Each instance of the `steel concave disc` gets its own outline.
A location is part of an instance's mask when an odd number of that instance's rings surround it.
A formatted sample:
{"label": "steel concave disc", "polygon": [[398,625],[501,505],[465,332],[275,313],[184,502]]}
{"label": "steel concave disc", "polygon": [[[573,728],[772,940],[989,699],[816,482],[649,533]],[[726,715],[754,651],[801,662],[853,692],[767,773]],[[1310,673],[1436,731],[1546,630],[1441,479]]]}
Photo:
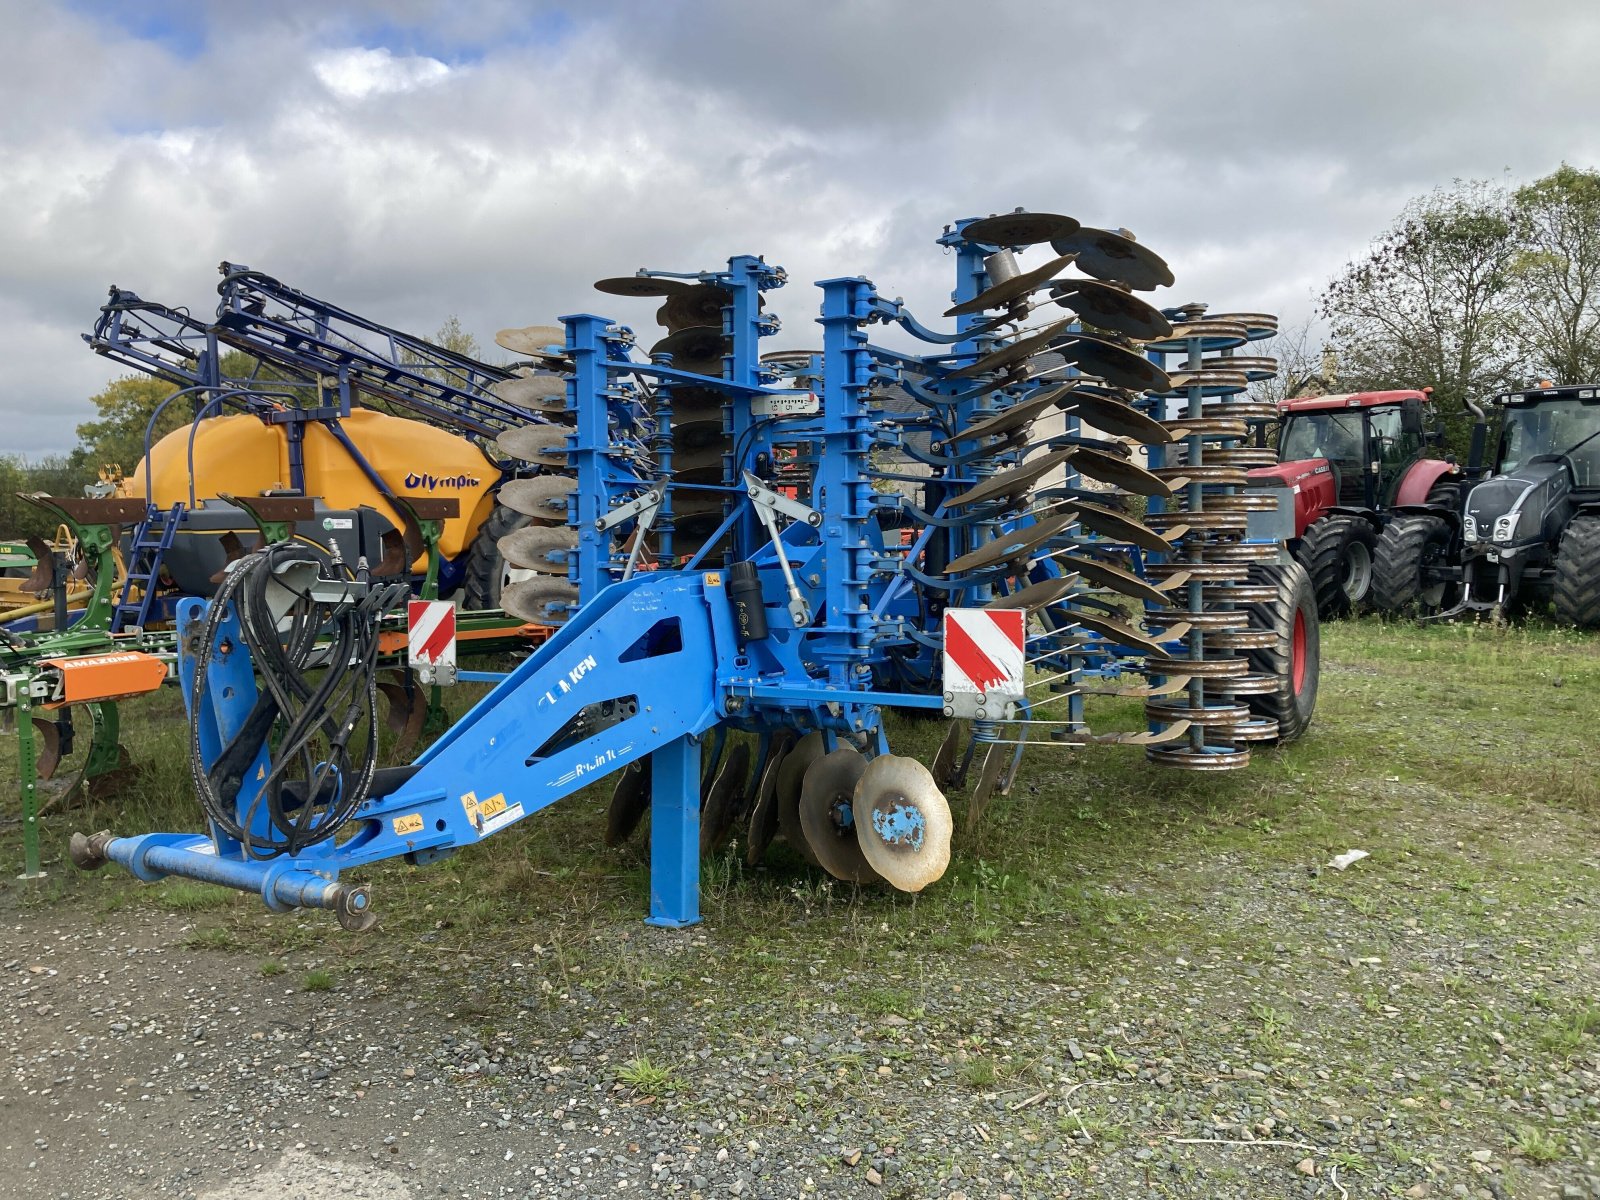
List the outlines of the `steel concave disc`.
{"label": "steel concave disc", "polygon": [[564,579],[546,576],[510,583],[501,592],[501,607],[504,611],[524,621],[542,625],[559,625],[569,619],[579,595],[577,586]]}
{"label": "steel concave disc", "polygon": [[1072,263],[1073,255],[1060,255],[1033,269],[996,283],[972,299],[956,305],[945,311],[946,317],[970,314],[1004,306],[1027,295],[1054,277]]}
{"label": "steel concave disc", "polygon": [[1002,497],[1020,495],[1030,490],[1033,484],[1079,452],[1075,447],[1052,452],[1008,470],[993,475],[962,494],[946,502],[947,509],[957,509]]}
{"label": "steel concave disc", "polygon": [[1171,388],[1171,378],[1163,369],[1136,351],[1106,340],[1086,335],[1076,334],[1055,349],[1067,360],[1074,363],[1087,374],[1101,378],[1118,387],[1140,392],[1147,391],[1165,392]]}
{"label": "steel concave disc", "polygon": [[1066,411],[1073,413],[1094,429],[1116,436],[1130,438],[1146,445],[1170,443],[1173,439],[1170,432],[1162,424],[1125,402],[1100,394],[1088,388],[1077,388],[1065,404]]}
{"label": "steel concave disc", "polygon": [[852,795],[852,813],[856,839],[867,865],[889,884],[901,891],[918,892],[941,877],[948,867],[953,826],[949,805],[926,766],[912,758],[884,753],[869,762],[857,781]]}
{"label": "steel concave disc", "polygon": [[682,291],[674,293],[657,311],[655,320],[673,333],[697,326],[715,326],[720,332],[723,308],[732,302],[731,292],[712,284],[694,284]]}
{"label": "steel concave disc", "polygon": [[1135,575],[1098,559],[1071,555],[1066,555],[1057,561],[1062,568],[1076,571],[1092,584],[1145,602],[1162,606],[1170,605],[1172,598]]}
{"label": "steel concave disc", "polygon": [[504,431],[496,438],[496,447],[507,457],[547,467],[562,468],[568,466],[567,439],[570,431],[564,426],[543,424],[523,426]]}
{"label": "steel concave disc", "polygon": [[868,766],[862,754],[852,747],[841,746],[810,765],[803,778],[798,807],[798,814],[804,837],[819,865],[837,879],[858,884],[878,881],[881,877],[868,861],[851,823],[842,820],[851,810],[856,786]]}
{"label": "steel concave disc", "polygon": [[797,739],[792,731],[782,730],[775,734],[756,786],[755,797],[751,808],[747,832],[746,864],[753,867],[760,862],[778,831],[777,785],[780,772]]}
{"label": "steel concave disc", "polygon": [[541,526],[531,525],[512,531],[498,540],[497,550],[511,566],[550,575],[566,576],[568,572],[568,552],[577,548],[577,531],[567,526]]}
{"label": "steel concave disc", "polygon": [[1026,586],[1016,591],[996,598],[983,605],[986,610],[1021,609],[1031,611],[1059,602],[1071,594],[1079,581],[1078,575],[1071,574],[1040,581]]}
{"label": "steel concave disc", "polygon": [[1114,331],[1142,341],[1170,335],[1172,328],[1170,321],[1153,305],[1113,285],[1096,281],[1074,279],[1061,282],[1052,290],[1058,304],[1075,312],[1093,326]]}
{"label": "steel concave disc", "polygon": [[1059,214],[1032,212],[1015,212],[991,216],[970,222],[961,231],[961,237],[969,243],[1002,246],[1021,246],[1041,243],[1074,235],[1080,228],[1080,223],[1072,217]]}
{"label": "steel concave disc", "polygon": [[700,854],[706,857],[721,848],[731,834],[736,819],[743,805],[749,781],[750,765],[750,745],[743,740],[733,744],[706,793],[702,806],[700,825]]}
{"label": "steel concave disc", "polygon": [[651,758],[647,755],[626,767],[619,775],[608,806],[607,827],[604,837],[604,844],[609,847],[620,845],[629,838],[650,806],[652,781]]}
{"label": "steel concave disc", "polygon": [[1165,261],[1157,254],[1140,244],[1125,232],[1083,227],[1072,234],[1052,239],[1051,244],[1058,254],[1078,254],[1078,268],[1097,279],[1123,283],[1136,290],[1145,291],[1174,284],[1174,276]]}
{"label": "steel concave disc", "polygon": [[495,338],[496,343],[505,349],[517,354],[543,358],[560,357],[565,354],[566,331],[562,325],[531,325],[526,327],[499,330]]}
{"label": "steel concave disc", "polygon": [[1172,548],[1170,541],[1155,530],[1121,512],[1092,503],[1079,501],[1074,503],[1082,526],[1102,536],[1116,541],[1127,542],[1156,553],[1170,553]]}
{"label": "steel concave disc", "polygon": [[971,425],[958,433],[953,441],[977,440],[1010,432],[1029,424],[1041,417],[1052,407],[1062,407],[1068,405],[1073,393],[1072,385],[1057,385],[1046,389],[1035,396],[1022,400]]}
{"label": "steel concave disc", "polygon": [[1129,460],[1092,448],[1080,447],[1074,457],[1073,466],[1080,474],[1140,495],[1170,498],[1175,492],[1167,482]]}
{"label": "steel concave disc", "polygon": [[821,865],[807,841],[800,818],[799,805],[805,776],[813,764],[821,760],[826,751],[823,735],[819,732],[811,732],[801,738],[785,758],[776,780],[776,805],[778,825],[786,841],[808,862],[815,866]]}
{"label": "steel concave disc", "polygon": [[951,373],[949,379],[960,379],[988,373],[1002,367],[1018,362],[1044,350],[1048,344],[1070,325],[1071,321],[1057,321],[1030,335],[1003,346],[981,357],[970,364]]}
{"label": "steel concave disc", "polygon": [[951,561],[945,568],[945,574],[953,575],[992,566],[1025,557],[1038,547],[1071,527],[1077,518],[1071,513],[1066,513],[1001,534],[988,543]]}
{"label": "steel concave disc", "polygon": [[692,285],[680,280],[635,275],[608,278],[596,281],[593,286],[600,292],[613,295],[631,297],[670,297],[690,290]]}
{"label": "steel concave disc", "polygon": [[499,502],[514,511],[535,518],[565,525],[567,518],[567,496],[577,488],[576,480],[562,475],[541,475],[530,479],[514,479],[503,484],[499,493]]}

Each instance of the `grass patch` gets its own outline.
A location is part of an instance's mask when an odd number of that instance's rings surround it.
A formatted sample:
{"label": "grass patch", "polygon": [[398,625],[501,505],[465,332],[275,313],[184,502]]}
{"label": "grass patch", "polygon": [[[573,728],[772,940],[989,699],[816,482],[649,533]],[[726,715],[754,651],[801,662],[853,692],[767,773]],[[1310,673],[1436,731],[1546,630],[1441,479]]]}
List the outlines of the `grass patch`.
{"label": "grass patch", "polygon": [[209,911],[229,907],[234,903],[235,893],[228,889],[209,884],[187,880],[169,878],[164,880],[151,891],[152,902],[159,907],[174,912],[191,913]]}
{"label": "grass patch", "polygon": [[186,947],[194,949],[229,950],[237,948],[239,944],[238,940],[228,928],[221,926],[207,926],[191,931],[182,942]]}
{"label": "grass patch", "polygon": [[260,964],[260,972],[263,977],[271,978],[281,975],[287,971],[286,965],[276,960],[266,960]]}
{"label": "grass patch", "polygon": [[618,1068],[617,1081],[630,1088],[640,1097],[659,1098],[672,1095],[683,1089],[684,1084],[670,1069],[652,1063],[648,1057],[641,1056],[627,1061]]}
{"label": "grass patch", "polygon": [[976,1089],[992,1087],[999,1079],[998,1065],[992,1056],[980,1055],[967,1059],[962,1066],[963,1077],[968,1085]]}
{"label": "grass patch", "polygon": [[302,990],[308,992],[328,992],[334,987],[334,977],[331,972],[319,969],[308,972],[302,982]]}
{"label": "grass patch", "polygon": [[1519,1129],[1514,1148],[1516,1154],[1535,1163],[1545,1164],[1556,1161],[1565,1155],[1565,1149],[1561,1141],[1549,1131],[1530,1126],[1525,1126]]}

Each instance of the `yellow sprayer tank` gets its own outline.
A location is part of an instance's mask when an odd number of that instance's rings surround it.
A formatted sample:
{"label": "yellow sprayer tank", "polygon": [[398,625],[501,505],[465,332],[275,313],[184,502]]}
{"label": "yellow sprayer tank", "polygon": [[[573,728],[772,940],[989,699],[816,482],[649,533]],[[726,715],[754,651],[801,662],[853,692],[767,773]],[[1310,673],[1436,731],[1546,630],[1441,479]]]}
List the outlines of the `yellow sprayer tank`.
{"label": "yellow sprayer tank", "polygon": [[[460,515],[445,522],[439,549],[443,558],[454,559],[469,547],[494,506],[492,490],[500,480],[499,471],[471,441],[430,425],[368,409],[356,409],[339,423],[372,469],[398,497],[458,499]],[[144,498],[149,474],[151,501],[162,508],[190,501],[190,437],[193,432],[194,497],[199,503],[225,493],[246,497],[291,487],[286,428],[246,413],[206,418],[164,436],[123,484],[126,495]],[[373,509],[398,530],[403,522],[372,481],[329,429],[315,421],[302,425],[305,495],[323,500],[329,510]],[[255,528],[246,518],[220,525],[199,519],[181,528],[168,561],[181,557],[184,538],[202,538],[213,545],[223,529],[233,528],[249,546]],[[427,562],[420,558],[411,568],[421,572]]]}

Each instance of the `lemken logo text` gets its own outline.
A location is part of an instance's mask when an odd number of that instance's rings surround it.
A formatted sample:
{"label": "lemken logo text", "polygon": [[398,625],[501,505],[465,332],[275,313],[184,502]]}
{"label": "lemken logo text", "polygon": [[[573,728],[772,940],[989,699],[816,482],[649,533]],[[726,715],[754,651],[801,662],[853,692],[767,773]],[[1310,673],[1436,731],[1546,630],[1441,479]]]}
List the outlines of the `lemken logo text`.
{"label": "lemken logo text", "polygon": [[441,477],[430,474],[409,473],[405,478],[404,485],[407,490],[424,489],[430,491],[442,488],[457,490],[480,486],[481,481],[477,477],[465,474]]}

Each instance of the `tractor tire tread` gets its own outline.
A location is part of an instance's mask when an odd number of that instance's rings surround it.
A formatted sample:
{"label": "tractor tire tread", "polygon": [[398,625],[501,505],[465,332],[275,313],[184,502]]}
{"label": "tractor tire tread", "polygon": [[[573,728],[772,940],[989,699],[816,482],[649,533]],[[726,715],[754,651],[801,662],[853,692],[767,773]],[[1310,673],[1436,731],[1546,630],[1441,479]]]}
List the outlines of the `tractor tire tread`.
{"label": "tractor tire tread", "polygon": [[1365,600],[1364,595],[1354,602],[1346,593],[1343,581],[1345,561],[1352,541],[1360,541],[1371,555],[1379,537],[1370,523],[1361,517],[1343,514],[1329,514],[1312,523],[1302,538],[1298,559],[1310,577],[1320,619],[1329,620],[1347,616]]}
{"label": "tractor tire tread", "polygon": [[1600,515],[1578,515],[1568,525],[1563,534],[1556,557],[1553,602],[1555,616],[1559,621],[1585,629],[1600,629]]}
{"label": "tractor tire tread", "polygon": [[478,611],[499,608],[503,563],[497,545],[498,541],[507,534],[530,523],[531,518],[502,505],[497,505],[479,529],[470,549],[462,583],[462,605],[464,609]]}
{"label": "tractor tire tread", "polygon": [[[1277,745],[1292,742],[1304,735],[1314,715],[1320,672],[1320,630],[1311,578],[1300,563],[1292,562],[1285,564],[1255,564],[1250,567],[1249,584],[1277,588],[1275,600],[1245,605],[1250,615],[1250,629],[1272,629],[1278,636],[1273,646],[1245,652],[1252,672],[1274,676],[1281,686],[1274,692],[1244,697],[1254,715],[1278,722]],[[1297,611],[1305,616],[1304,675],[1298,694],[1295,689],[1293,675],[1293,634]]]}
{"label": "tractor tire tread", "polygon": [[1417,607],[1421,593],[1423,552],[1430,532],[1445,526],[1443,518],[1420,514],[1403,514],[1394,517],[1378,539],[1374,560],[1371,590],[1372,608],[1389,615],[1406,615]]}

